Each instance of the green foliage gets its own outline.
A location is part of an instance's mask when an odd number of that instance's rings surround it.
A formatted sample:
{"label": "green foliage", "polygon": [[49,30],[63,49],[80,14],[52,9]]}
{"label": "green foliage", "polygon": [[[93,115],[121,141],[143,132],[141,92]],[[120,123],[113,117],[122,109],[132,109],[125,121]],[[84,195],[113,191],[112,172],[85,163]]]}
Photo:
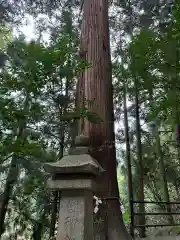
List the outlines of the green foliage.
{"label": "green foliage", "polygon": [[[0,73],[1,82],[0,83],[0,127],[2,136],[0,140],[0,159],[11,159],[10,154],[16,154],[17,158],[16,164],[19,166],[19,172],[15,189],[16,193],[17,202],[22,201],[27,207],[27,211],[22,216],[26,215],[30,216],[34,210],[36,214],[38,207],[44,208],[46,203],[44,200],[45,194],[48,202],[50,201],[50,197],[47,193],[45,184],[47,177],[42,172],[42,163],[46,161],[56,161],[59,157],[59,151],[64,134],[65,135],[66,127],[65,120],[73,120],[74,116],[68,114],[67,109],[72,110],[74,99],[70,98],[71,91],[75,84],[75,79],[77,72],[82,71],[81,66],[84,68],[86,64],[79,62],[76,57],[76,52],[74,49],[73,41],[65,34],[58,38],[54,44],[47,47],[41,44],[34,42],[28,43],[22,40],[16,40],[9,44],[7,51],[9,58],[7,67]],[[26,233],[27,229],[21,227],[21,231]],[[21,224],[14,219],[15,226]],[[32,209],[28,204],[33,201]],[[41,129],[47,129],[48,125],[48,131],[41,131]],[[26,171],[25,175],[20,171]],[[63,93],[66,88],[67,94]],[[8,164],[5,160],[4,164]]]}
{"label": "green foliage", "polygon": [[93,123],[94,124],[98,124],[104,121],[99,117],[97,113],[89,111],[87,111],[86,115],[89,122]]}
{"label": "green foliage", "polygon": [[154,59],[154,54],[157,48],[156,40],[156,36],[152,31],[148,31],[142,30],[138,36],[134,38],[131,44],[129,49],[131,58],[131,64],[132,72],[139,75],[143,78],[148,73],[145,71],[148,71],[153,63],[155,64],[157,63],[155,57]]}
{"label": "green foliage", "polygon": [[[14,39],[7,47],[8,60],[7,65],[0,73],[0,133],[2,137],[0,139],[0,158],[2,161],[1,173],[7,172],[9,162],[14,154],[16,155],[16,165],[19,167],[14,180],[14,193],[11,193],[14,205],[13,206],[14,226],[20,227],[21,234],[29,233],[30,229],[20,224],[23,221],[27,222],[32,228],[36,223],[36,218],[42,220],[40,211],[44,208],[46,217],[42,221],[49,225],[49,205],[46,204],[51,202],[51,197],[46,188],[46,181],[48,176],[42,170],[43,162],[59,161],[66,147],[66,141],[69,137],[68,128],[69,123],[76,119],[86,118],[91,122],[97,124],[102,120],[94,112],[90,112],[84,105],[79,112],[75,111],[74,100],[72,95],[76,82],[76,78],[79,73],[89,66],[85,61],[80,61],[77,57],[77,49],[75,41],[70,34],[63,33],[47,46],[43,44],[33,41],[29,43],[22,39]],[[21,217],[19,218],[15,211],[20,211]]]}
{"label": "green foliage", "polygon": [[0,24],[0,49],[1,51],[6,49],[6,48],[8,44],[8,43],[12,41],[12,33],[10,29],[7,28],[9,27],[1,26]]}
{"label": "green foliage", "polygon": [[127,179],[126,179],[123,177],[121,172],[118,172],[118,182],[121,200],[124,210],[123,214],[123,218],[125,225],[129,225],[130,221],[130,217],[129,206],[128,197],[126,188],[127,184]]}
{"label": "green foliage", "polygon": [[[46,26],[39,22],[38,36],[41,27],[50,32],[50,41],[44,45],[41,38],[29,43],[22,39],[11,39],[11,33],[3,31],[2,35],[7,37],[0,42],[0,48],[6,49],[9,58],[6,67],[0,73],[0,157],[2,180],[7,173],[12,154],[16,153],[19,173],[12,195],[12,200],[9,206],[6,226],[9,233],[12,223],[16,232],[17,225],[20,229],[19,231],[27,240],[32,236],[33,230],[41,221],[44,225],[43,230],[43,239],[47,239],[50,220],[49,216],[51,197],[47,191],[45,183],[48,175],[44,174],[42,168],[43,162],[60,160],[63,151],[67,148],[66,141],[69,137],[68,128],[70,123],[77,119],[85,118],[93,124],[99,124],[104,120],[94,112],[93,101],[86,100],[79,109],[79,111],[75,110],[74,97],[75,84],[79,73],[91,66],[85,61],[80,61],[78,57],[79,45],[78,27],[73,28],[72,19],[75,14],[69,6],[67,1],[62,1],[57,5],[51,1],[40,3],[35,1],[33,6],[29,1],[25,1],[23,5],[27,9],[21,8],[21,14],[25,12],[31,13],[35,16],[45,12],[51,13],[56,20],[52,25],[49,20]],[[140,119],[142,124],[141,135],[145,190],[145,196],[147,200],[164,200],[164,186],[162,180],[162,173],[159,167],[160,156],[157,150],[157,133],[150,124],[155,123],[158,130],[164,130],[175,129],[180,122],[179,66],[180,36],[180,8],[178,4],[172,8],[172,12],[168,12],[171,6],[163,1],[157,5],[143,1],[132,1],[130,7],[125,1],[116,3],[110,20],[113,45],[112,54],[116,61],[113,60],[114,102],[116,118],[121,121],[125,121],[122,117],[123,110],[122,103],[124,86],[126,85],[128,104],[128,113],[130,142],[133,178],[134,199],[137,195],[138,185],[138,171],[139,164],[136,146],[137,142],[135,120],[135,106],[134,101],[136,90],[133,83],[137,82],[140,114]],[[172,141],[172,136],[160,134],[161,147],[170,196],[171,200],[179,200],[179,155],[176,144]],[[117,135],[121,142],[120,148],[121,152],[121,171],[118,175],[121,200],[125,209],[123,216],[124,222],[128,226],[130,222],[127,182],[127,167],[124,146],[124,131],[119,131]],[[157,217],[148,221],[159,223],[161,219]],[[147,211],[156,211],[153,206],[147,207]],[[14,9],[13,13],[19,13],[17,5]],[[58,17],[59,11],[63,16]],[[54,16],[52,9],[56,9]],[[130,22],[130,18],[137,20]],[[178,215],[175,221],[179,222]],[[15,239],[14,232],[11,237]],[[132,9],[132,17],[129,16]],[[6,179],[1,182],[2,186]],[[158,208],[164,209],[162,205]],[[73,19],[75,23],[77,19]]]}
{"label": "green foliage", "polygon": [[99,117],[97,113],[89,111],[84,107],[83,107],[79,110],[81,111],[76,111],[68,113],[67,112],[64,116],[60,116],[60,120],[62,121],[66,121],[77,120],[81,118],[87,118],[88,121],[93,124],[98,124],[102,122],[103,120]]}
{"label": "green foliage", "polygon": [[[122,119],[123,108],[119,103],[123,99],[122,91],[126,86],[126,97],[129,101],[127,105],[129,125],[129,129],[130,153],[132,166],[134,198],[138,200],[139,192],[139,177],[143,179],[144,185],[145,200],[161,201],[165,201],[168,193],[171,201],[179,201],[178,185],[179,183],[179,144],[176,143],[176,134],[177,124],[179,125],[180,121],[179,74],[179,58],[180,44],[179,33],[180,29],[179,6],[177,2],[168,18],[163,20],[163,28],[157,24],[153,24],[148,28],[138,28],[137,34],[134,33],[132,40],[125,50],[123,48],[126,43],[121,44],[124,56],[120,63],[115,63],[113,73],[118,79],[115,84],[116,93],[115,98],[115,106],[117,119]],[[141,125],[141,138],[143,175],[139,176],[139,158],[137,151],[137,143],[138,137],[136,134],[137,108],[139,108],[140,121]],[[127,156],[123,146],[121,149],[121,173],[127,181]],[[160,210],[165,211],[165,206],[160,205],[158,206],[146,205],[146,211],[151,212]],[[148,216],[146,224],[162,223],[162,217],[154,217]],[[118,130],[117,138],[119,143],[124,142],[124,126]],[[127,201],[129,195],[124,196],[126,190],[124,189],[119,192]],[[138,94],[139,106],[135,105],[135,94]],[[179,224],[179,217],[175,217],[175,222]],[[173,211],[179,208],[176,206],[172,206]],[[157,144],[160,138],[160,146]],[[161,166],[163,161],[164,167]],[[128,211],[124,213],[128,215]]]}

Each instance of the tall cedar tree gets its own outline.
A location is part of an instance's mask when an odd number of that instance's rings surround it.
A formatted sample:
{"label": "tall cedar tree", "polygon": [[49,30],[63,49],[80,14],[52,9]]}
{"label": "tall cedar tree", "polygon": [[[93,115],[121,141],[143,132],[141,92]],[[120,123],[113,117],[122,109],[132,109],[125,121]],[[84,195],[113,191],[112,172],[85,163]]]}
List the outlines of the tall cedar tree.
{"label": "tall cedar tree", "polygon": [[98,197],[109,198],[107,197],[115,198],[112,200],[108,200],[106,205],[107,217],[106,225],[107,223],[106,233],[104,233],[109,240],[126,239],[131,239],[127,232],[122,219],[122,214],[120,209],[116,167],[116,158],[115,143],[114,124],[113,101],[112,76],[110,50],[108,14],[108,0],[84,0],[83,11],[83,16],[81,37],[80,56],[90,64],[90,67],[80,76],[77,88],[77,97],[78,95],[77,103],[79,107],[83,103],[85,99],[94,101],[92,106],[88,106],[100,116],[103,121],[99,124],[92,124],[84,119],[79,122],[78,127],[79,134],[83,134],[89,136],[92,156],[94,156],[106,171],[98,180],[99,186],[97,193],[95,193]]}

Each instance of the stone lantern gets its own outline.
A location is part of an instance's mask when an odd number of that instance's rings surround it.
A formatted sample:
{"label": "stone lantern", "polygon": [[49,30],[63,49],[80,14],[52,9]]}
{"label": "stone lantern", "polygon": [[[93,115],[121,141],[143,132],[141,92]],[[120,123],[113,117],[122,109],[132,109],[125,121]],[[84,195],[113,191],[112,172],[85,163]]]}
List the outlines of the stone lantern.
{"label": "stone lantern", "polygon": [[88,137],[82,136],[78,136],[75,140],[75,147],[70,148],[68,155],[63,157],[60,161],[53,163],[46,163],[44,166],[45,171],[51,174],[52,178],[48,182],[48,187],[52,190],[56,190],[61,192],[60,207],[59,212],[58,231],[56,240],[93,240],[93,193],[95,189],[95,185],[96,177],[104,171],[97,161],[89,155],[88,145],[89,141]]}

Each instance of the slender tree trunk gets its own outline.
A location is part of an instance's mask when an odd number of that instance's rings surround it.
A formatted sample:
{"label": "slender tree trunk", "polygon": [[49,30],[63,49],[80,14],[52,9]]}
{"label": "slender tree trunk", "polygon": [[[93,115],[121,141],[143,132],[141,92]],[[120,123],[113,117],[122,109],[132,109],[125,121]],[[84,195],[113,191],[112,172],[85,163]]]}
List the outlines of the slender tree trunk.
{"label": "slender tree trunk", "polygon": [[52,199],[53,197],[52,202],[52,209],[51,216],[50,231],[50,238],[54,237],[55,233],[55,230],[57,218],[57,212],[58,198],[59,192],[57,191],[53,191],[52,196],[53,194]]}
{"label": "slender tree trunk", "polygon": [[[157,155],[159,158],[160,167],[160,171],[162,178],[164,196],[164,200],[168,202],[170,201],[168,186],[168,182],[167,181],[165,168],[164,161],[163,153],[161,147],[161,143],[158,128],[159,128],[158,126],[159,124],[157,120],[155,120],[151,128],[152,128],[152,132],[153,134],[156,138],[156,151]],[[153,98],[153,90],[152,87],[150,91],[149,89],[149,95],[151,103],[151,107],[153,108],[154,104],[155,104]],[[171,205],[169,204],[168,203],[165,207],[166,211],[169,213],[171,213]],[[172,215],[169,215],[168,218],[168,220],[170,224],[174,224],[174,220]]]}
{"label": "slender tree trunk", "polygon": [[[161,171],[163,185],[164,191],[164,195],[165,201],[170,202],[169,192],[168,187],[168,183],[167,181],[165,167],[164,162],[163,153],[161,149],[161,147],[159,134],[158,132],[156,136],[157,152],[159,157],[160,169],[160,173]],[[174,220],[172,215],[169,215],[168,218],[168,220],[170,224],[174,224]],[[168,204],[166,206],[166,211],[169,213],[171,213],[171,206],[172,205]]]}
{"label": "slender tree trunk", "polygon": [[[79,125],[79,132],[90,137],[91,153],[99,162],[106,171],[98,180],[99,187],[95,195],[104,198],[115,198],[112,200],[107,200],[106,210],[107,212],[107,226],[105,235],[107,239],[112,240],[127,239],[131,239],[124,225],[120,208],[116,168],[116,157],[115,144],[114,125],[113,102],[112,80],[109,37],[108,14],[108,0],[84,0],[84,13],[82,25],[81,45],[80,56],[89,62],[91,66],[84,72],[79,80],[78,87],[78,94],[79,106],[85,99],[90,100],[94,100],[93,111],[97,113],[102,118],[103,122],[99,124],[92,124],[85,120],[80,120]],[[101,239],[100,234],[96,232],[95,235],[95,239]]]}
{"label": "slender tree trunk", "polygon": [[175,188],[178,201],[179,201],[180,197],[179,189],[179,185],[177,180],[175,180],[174,184]]}
{"label": "slender tree trunk", "polygon": [[43,223],[45,216],[46,218],[45,209],[39,221],[34,225],[33,230],[32,239],[35,240],[41,240],[42,238],[44,227]]}
{"label": "slender tree trunk", "polygon": [[[53,236],[54,238],[56,224],[57,218],[58,205],[59,193],[58,191],[53,191],[52,194],[52,208],[51,215],[50,232],[49,234],[50,240]],[[64,144],[65,136],[64,138],[65,133],[65,129],[64,122],[60,122],[59,131],[59,148],[60,148],[58,156],[59,161],[63,156],[64,152]],[[62,113],[66,113],[67,109],[67,102],[63,107],[62,105],[60,109],[59,107],[59,114],[62,115]],[[66,96],[68,96],[68,89],[67,84],[68,86],[68,81],[67,79],[66,86]]]}
{"label": "slender tree trunk", "polygon": [[[1,237],[5,230],[4,225],[7,209],[9,202],[13,189],[14,186],[18,178],[19,171],[17,163],[18,156],[14,153],[12,156],[12,160],[11,160],[7,177],[6,183],[4,189],[4,191],[0,197],[0,237]],[[19,123],[19,129],[16,131],[18,131],[16,141],[24,141],[24,131],[26,127],[27,121],[26,123],[26,118]],[[26,99],[24,105],[24,116],[26,116],[29,106],[29,97],[27,93]]]}
{"label": "slender tree trunk", "polygon": [[[138,92],[139,94],[137,83],[137,79],[135,79],[135,95],[136,113],[136,128],[137,146],[137,155],[138,159],[137,174],[138,187],[137,192],[138,200],[143,202],[144,200],[144,172],[143,161],[142,152],[141,135],[141,131],[139,113],[139,101]],[[141,215],[138,217],[139,221],[139,225],[143,226],[144,224],[145,226],[145,215]],[[139,230],[140,237],[143,238],[145,237],[145,227],[141,227]],[[141,213],[145,213],[145,207],[144,203],[140,203],[139,206],[139,212]]]}
{"label": "slender tree trunk", "polygon": [[34,226],[32,237],[33,240],[41,240],[42,238],[42,233],[43,227],[42,223],[38,223],[40,224]]}
{"label": "slender tree trunk", "polygon": [[[58,205],[59,193],[58,191],[55,191],[51,194],[53,194],[52,199],[53,197],[52,210],[51,215],[50,234],[50,238],[54,237],[57,218]],[[66,11],[66,13],[68,17],[66,20],[67,22],[64,31],[66,31],[69,35],[69,37],[72,37],[72,11],[71,6],[72,2],[73,1],[69,0],[66,3],[68,8]],[[60,146],[59,155],[58,153],[59,157],[57,158],[61,159],[63,156],[64,152],[65,136],[64,138],[65,132],[65,124],[63,121],[59,124],[61,125],[60,128],[59,133],[60,137],[59,148]],[[65,90],[65,95],[68,99],[69,93],[69,87],[71,79],[73,75],[72,71],[69,71],[68,73],[69,75],[67,76]],[[67,113],[68,103],[67,101],[59,110],[59,113],[60,115],[65,114]],[[68,63],[69,67],[71,67],[71,56],[69,56]]]}
{"label": "slender tree trunk", "polygon": [[5,230],[4,225],[4,223],[6,214],[8,205],[13,188],[14,185],[16,181],[18,176],[18,172],[17,161],[17,156],[15,155],[14,154],[10,163],[9,170],[5,186],[3,194],[1,195],[0,202],[0,235],[1,237]]}
{"label": "slender tree trunk", "polygon": [[[143,202],[144,200],[144,171],[142,155],[141,133],[140,121],[139,116],[139,98],[138,93],[139,93],[137,84],[138,85],[136,76],[134,76],[135,94],[135,100],[136,118],[136,128],[137,146],[137,153],[139,162],[139,166],[137,166],[137,174],[138,186],[137,192],[138,200],[142,201]],[[133,35],[133,17],[132,19],[133,14],[133,10],[131,2],[131,0],[128,0],[129,17],[131,24],[130,23],[131,34],[131,38]],[[140,215],[138,219],[139,219],[139,225],[145,225],[145,215]],[[139,205],[139,212],[144,213],[145,213],[145,207],[144,203],[141,203]],[[145,237],[145,227],[141,227],[139,230],[140,237]]]}
{"label": "slender tree trunk", "polygon": [[133,186],[132,177],[131,160],[131,151],[130,147],[129,130],[128,118],[127,107],[126,99],[127,95],[127,91],[126,89],[127,87],[125,83],[123,87],[124,91],[124,121],[125,131],[126,149],[126,156],[128,172],[128,187],[129,199],[129,203],[131,218],[130,232],[132,237],[134,237],[134,219],[133,212],[134,214],[133,205]]}

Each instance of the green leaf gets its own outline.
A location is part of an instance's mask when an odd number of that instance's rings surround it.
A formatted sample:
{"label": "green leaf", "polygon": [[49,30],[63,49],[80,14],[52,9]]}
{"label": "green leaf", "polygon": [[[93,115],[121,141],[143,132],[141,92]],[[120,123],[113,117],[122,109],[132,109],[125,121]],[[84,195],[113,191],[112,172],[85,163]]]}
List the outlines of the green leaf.
{"label": "green leaf", "polygon": [[65,114],[61,116],[60,115],[60,120],[63,121],[69,121],[75,119],[80,119],[81,115],[79,111],[76,111],[72,112]]}
{"label": "green leaf", "polygon": [[104,121],[99,117],[97,113],[89,111],[86,113],[86,116],[89,122],[95,124],[99,124]]}

